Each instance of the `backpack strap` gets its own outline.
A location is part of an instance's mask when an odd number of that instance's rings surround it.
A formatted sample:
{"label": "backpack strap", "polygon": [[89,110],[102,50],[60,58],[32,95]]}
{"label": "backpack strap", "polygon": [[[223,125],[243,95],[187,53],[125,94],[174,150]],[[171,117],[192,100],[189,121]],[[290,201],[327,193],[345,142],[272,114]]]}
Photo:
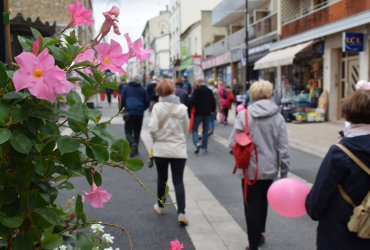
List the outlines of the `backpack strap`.
{"label": "backpack strap", "polygon": [[347,148],[344,145],[340,144],[336,144],[337,148],[338,147],[348,156],[364,171],[370,176],[370,169],[356,156]]}
{"label": "backpack strap", "polygon": [[[250,180],[246,169],[243,170],[244,181],[243,192],[244,197],[244,201],[247,207],[248,207],[247,200],[248,185],[253,185],[256,183],[258,175],[258,153],[257,148],[254,142],[253,143],[255,153],[256,163],[256,171],[254,175],[254,179],[252,181]],[[245,128],[244,133],[249,136],[249,125],[248,112],[248,108],[246,108],[245,111]],[[235,166],[234,172],[236,171],[236,167]]]}
{"label": "backpack strap", "polygon": [[[340,148],[348,157],[353,160],[356,164],[357,165],[369,175],[370,175],[370,169],[356,156],[347,148],[343,145],[338,143],[338,144],[335,145]],[[354,207],[356,206],[352,199],[351,198],[344,189],[342,185],[339,185],[338,189],[339,189],[340,194],[341,194],[345,201]]]}

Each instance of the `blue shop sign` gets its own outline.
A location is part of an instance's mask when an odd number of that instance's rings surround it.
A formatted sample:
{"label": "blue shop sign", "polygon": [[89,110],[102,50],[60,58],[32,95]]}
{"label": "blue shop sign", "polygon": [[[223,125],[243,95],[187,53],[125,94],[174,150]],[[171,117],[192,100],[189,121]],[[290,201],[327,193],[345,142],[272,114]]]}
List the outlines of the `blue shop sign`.
{"label": "blue shop sign", "polygon": [[364,35],[365,34],[361,33],[343,32],[343,36],[342,47],[343,52],[360,52],[364,51]]}

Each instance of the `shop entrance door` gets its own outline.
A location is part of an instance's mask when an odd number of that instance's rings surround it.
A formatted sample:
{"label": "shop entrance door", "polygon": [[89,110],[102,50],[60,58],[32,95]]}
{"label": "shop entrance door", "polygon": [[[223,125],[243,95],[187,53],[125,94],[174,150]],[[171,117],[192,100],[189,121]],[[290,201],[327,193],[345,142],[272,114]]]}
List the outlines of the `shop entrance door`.
{"label": "shop entrance door", "polygon": [[339,95],[338,102],[337,117],[339,121],[343,118],[341,110],[341,106],[343,102],[344,99],[350,94],[355,91],[355,86],[358,81],[359,81],[359,60],[358,56],[347,56],[342,58],[341,65],[341,81],[338,90],[338,97]]}

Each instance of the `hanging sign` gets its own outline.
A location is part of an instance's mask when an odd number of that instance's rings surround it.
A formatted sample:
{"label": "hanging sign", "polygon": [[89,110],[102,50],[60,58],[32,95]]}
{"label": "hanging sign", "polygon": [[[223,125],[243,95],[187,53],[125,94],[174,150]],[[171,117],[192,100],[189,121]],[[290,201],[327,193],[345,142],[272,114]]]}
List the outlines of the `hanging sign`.
{"label": "hanging sign", "polygon": [[343,32],[342,44],[342,48],[343,52],[360,52],[364,51],[364,35],[365,34],[361,33]]}

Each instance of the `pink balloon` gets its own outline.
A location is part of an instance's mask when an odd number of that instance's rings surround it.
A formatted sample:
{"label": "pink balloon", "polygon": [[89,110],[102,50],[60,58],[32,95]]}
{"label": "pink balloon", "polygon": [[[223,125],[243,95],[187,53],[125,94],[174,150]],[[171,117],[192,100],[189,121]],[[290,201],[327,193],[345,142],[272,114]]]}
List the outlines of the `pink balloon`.
{"label": "pink balloon", "polygon": [[238,113],[246,108],[245,107],[243,104],[239,104],[241,105],[238,105],[236,109],[237,113]]}
{"label": "pink balloon", "polygon": [[269,189],[267,193],[267,197],[269,204],[274,211],[282,216],[290,218],[294,218],[302,216],[306,214],[305,201],[310,189],[306,184],[296,179],[285,178],[277,181],[272,184]]}

